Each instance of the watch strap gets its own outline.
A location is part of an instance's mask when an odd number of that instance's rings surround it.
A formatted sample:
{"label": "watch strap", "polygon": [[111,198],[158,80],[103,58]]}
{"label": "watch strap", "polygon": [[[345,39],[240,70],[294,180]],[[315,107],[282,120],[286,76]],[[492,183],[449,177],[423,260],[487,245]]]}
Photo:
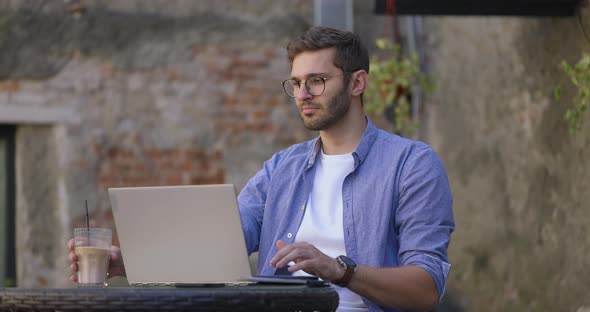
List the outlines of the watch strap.
{"label": "watch strap", "polygon": [[333,284],[334,284],[341,287],[346,287],[350,281],[354,272],[354,269],[348,268],[346,268],[344,276],[340,279],[338,280],[333,282]]}
{"label": "watch strap", "polygon": [[354,272],[355,272],[356,268],[354,267],[349,267],[341,260],[337,258],[338,263],[345,269],[345,273],[344,273],[343,277],[338,280],[331,282],[334,284],[341,287],[346,287],[350,281]]}

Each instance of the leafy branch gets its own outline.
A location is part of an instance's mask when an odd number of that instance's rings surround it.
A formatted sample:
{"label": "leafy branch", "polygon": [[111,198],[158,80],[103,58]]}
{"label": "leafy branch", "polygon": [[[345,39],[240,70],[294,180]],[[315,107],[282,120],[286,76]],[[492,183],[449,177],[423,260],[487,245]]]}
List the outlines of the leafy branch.
{"label": "leafy branch", "polygon": [[434,85],[430,78],[420,71],[420,63],[418,57],[415,53],[409,56],[402,55],[400,46],[385,39],[377,39],[376,46],[381,54],[385,54],[387,57],[381,61],[377,55],[371,56],[370,73],[370,82],[365,93],[365,111],[376,115],[391,114],[394,126],[395,133],[411,135],[419,128],[419,123],[412,118],[409,98],[411,86],[415,85],[420,87],[426,93],[432,92]]}
{"label": "leafy branch", "polygon": [[[568,122],[569,126],[569,131],[571,135],[575,135],[581,128],[583,123],[583,113],[588,110],[590,103],[590,54],[584,53],[579,62],[573,66],[564,61],[562,62],[561,66],[564,71],[573,85],[577,88],[578,92],[573,104],[573,107],[567,109],[564,115],[564,120]],[[558,100],[561,96],[561,90],[559,86],[555,90],[555,95]]]}

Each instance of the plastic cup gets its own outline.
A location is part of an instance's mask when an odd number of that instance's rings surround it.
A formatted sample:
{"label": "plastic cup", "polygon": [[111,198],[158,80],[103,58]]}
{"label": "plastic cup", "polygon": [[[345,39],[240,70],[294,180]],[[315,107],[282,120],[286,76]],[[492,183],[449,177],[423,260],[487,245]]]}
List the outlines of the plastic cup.
{"label": "plastic cup", "polygon": [[74,228],[75,252],[78,258],[78,285],[84,287],[107,287],[107,275],[109,264],[110,249],[112,242],[112,230],[107,228]]}

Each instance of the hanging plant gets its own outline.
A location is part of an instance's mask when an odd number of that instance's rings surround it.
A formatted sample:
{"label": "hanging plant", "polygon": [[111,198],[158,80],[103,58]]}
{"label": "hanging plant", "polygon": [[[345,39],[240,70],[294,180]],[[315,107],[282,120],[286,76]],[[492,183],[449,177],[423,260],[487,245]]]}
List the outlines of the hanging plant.
{"label": "hanging plant", "polygon": [[[574,100],[573,105],[574,106],[567,109],[564,115],[564,119],[568,124],[569,131],[571,135],[575,135],[581,128],[583,123],[584,113],[588,110],[590,103],[590,54],[584,53],[582,57],[576,65],[571,65],[564,61],[562,62],[561,66],[571,82],[577,89],[577,95]],[[555,91],[556,98],[559,99],[561,94],[561,88],[558,86]]]}
{"label": "hanging plant", "polygon": [[[429,77],[421,72],[419,60],[416,54],[406,56],[401,53],[401,48],[397,45],[392,43],[386,39],[378,39],[375,44],[378,49],[377,55],[371,56],[370,67],[370,81],[364,95],[365,99],[365,111],[370,114],[382,116],[385,115],[389,120],[393,122],[393,131],[401,135],[413,135],[419,126],[419,122],[413,119],[411,111],[411,86],[418,86],[423,92],[428,93],[432,92],[433,88],[433,84]],[[385,54],[385,58],[378,58],[381,54]]]}

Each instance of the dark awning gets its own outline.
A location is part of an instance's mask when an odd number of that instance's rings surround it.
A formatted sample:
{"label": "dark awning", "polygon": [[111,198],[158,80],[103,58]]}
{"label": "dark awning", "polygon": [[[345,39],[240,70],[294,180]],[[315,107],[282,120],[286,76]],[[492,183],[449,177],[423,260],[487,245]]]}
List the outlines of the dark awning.
{"label": "dark awning", "polygon": [[376,0],[375,10],[377,14],[386,14],[387,2],[395,3],[395,10],[396,14],[405,15],[495,15],[518,16],[571,16],[575,15],[577,8],[581,6],[582,0],[397,0],[393,1],[389,0]]}

